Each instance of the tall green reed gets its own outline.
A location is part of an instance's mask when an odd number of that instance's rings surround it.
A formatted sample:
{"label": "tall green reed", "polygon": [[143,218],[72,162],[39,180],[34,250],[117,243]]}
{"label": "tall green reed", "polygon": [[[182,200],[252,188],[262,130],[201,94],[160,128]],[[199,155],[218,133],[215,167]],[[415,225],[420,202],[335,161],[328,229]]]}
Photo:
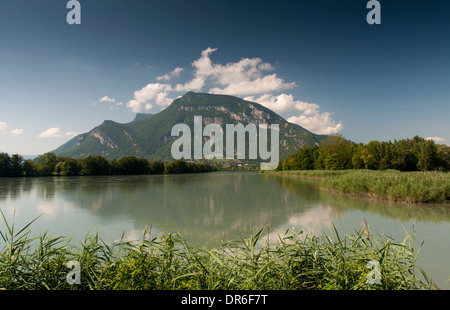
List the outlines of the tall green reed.
{"label": "tall green reed", "polygon": [[[368,226],[349,235],[341,236],[335,227],[319,235],[306,235],[303,231],[287,230],[274,241],[266,238],[270,228],[265,227],[235,241],[226,241],[201,247],[192,245],[177,234],[152,235],[149,229],[144,230],[141,239],[132,241],[123,238],[111,244],[104,242],[98,234],[88,234],[80,246],[75,247],[70,244],[70,240],[63,237],[53,237],[46,233],[38,237],[31,238],[29,228],[32,222],[16,233],[13,225],[9,225],[2,212],[6,230],[1,230],[0,257],[0,288],[11,290],[56,289],[107,290],[124,289],[181,290],[185,289],[222,290],[298,290],[362,290],[383,289],[394,290],[431,289],[436,288],[432,280],[416,263],[421,246],[417,249],[412,231],[401,243],[390,237],[370,233]],[[68,273],[67,262],[75,260],[80,263],[81,284],[69,285],[65,279]],[[379,262],[381,276],[379,284],[368,284],[368,277],[371,271],[367,264],[371,261]],[[417,274],[417,270],[423,273],[420,280]]]}

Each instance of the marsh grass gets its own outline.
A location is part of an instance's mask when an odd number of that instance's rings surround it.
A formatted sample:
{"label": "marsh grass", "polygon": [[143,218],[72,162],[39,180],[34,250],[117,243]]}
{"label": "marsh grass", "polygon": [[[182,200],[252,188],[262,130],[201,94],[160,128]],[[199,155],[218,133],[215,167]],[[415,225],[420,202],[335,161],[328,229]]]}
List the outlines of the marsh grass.
{"label": "marsh grass", "polygon": [[[414,234],[408,234],[402,242],[398,242],[389,237],[370,233],[367,226],[351,235],[340,236],[335,229],[318,236],[308,236],[303,233],[290,230],[279,236],[277,242],[268,242],[264,237],[268,228],[259,229],[249,237],[234,241],[223,241],[203,247],[193,246],[177,234],[165,234],[154,237],[149,230],[144,230],[140,240],[128,241],[122,238],[109,245],[100,239],[99,234],[87,235],[80,247],[72,247],[65,237],[53,237],[46,233],[36,238],[30,238],[29,224],[16,233],[14,225],[9,225],[2,212],[5,230],[1,230],[0,257],[0,289],[13,290],[140,290],[144,289],[157,290],[369,290],[394,290],[435,289],[434,282],[416,264],[418,252],[415,245]],[[66,280],[69,270],[66,265],[71,260],[79,261],[81,268],[81,284],[69,285]],[[367,279],[370,269],[366,266],[371,259],[380,262],[381,284],[368,284]],[[418,271],[423,275],[417,276]]]}
{"label": "marsh grass", "polygon": [[314,171],[283,171],[278,173],[289,175],[300,176],[311,178],[317,178],[321,179],[321,186],[327,189],[346,194],[355,195],[366,196],[377,199],[408,203],[450,203],[450,174],[442,172],[401,172],[393,170],[380,171],[368,170]]}

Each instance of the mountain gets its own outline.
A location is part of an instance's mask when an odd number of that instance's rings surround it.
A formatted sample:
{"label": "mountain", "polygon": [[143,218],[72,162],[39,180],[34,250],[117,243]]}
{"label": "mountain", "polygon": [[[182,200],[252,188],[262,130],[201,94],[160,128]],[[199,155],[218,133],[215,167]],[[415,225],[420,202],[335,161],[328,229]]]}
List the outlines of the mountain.
{"label": "mountain", "polygon": [[279,136],[280,144],[280,160],[286,159],[287,154],[296,152],[303,145],[314,146],[327,136],[313,134],[300,126],[288,122],[283,118],[269,109],[257,103],[247,101],[233,96],[189,92],[174,101],[171,105],[162,111],[154,115],[146,114],[137,114],[132,122],[123,124],[108,120],[86,133],[80,134],[61,146],[52,152],[58,155],[76,158],[83,158],[89,155],[100,155],[110,159],[119,158],[127,155],[131,155],[156,160],[174,160],[171,154],[171,145],[178,137],[171,137],[172,127],[176,124],[183,123],[188,125],[193,132],[194,116],[202,116],[204,126],[210,123],[220,124],[225,132],[225,124],[235,124],[240,123],[245,126],[250,123],[257,125],[262,124],[279,124],[280,132]]}

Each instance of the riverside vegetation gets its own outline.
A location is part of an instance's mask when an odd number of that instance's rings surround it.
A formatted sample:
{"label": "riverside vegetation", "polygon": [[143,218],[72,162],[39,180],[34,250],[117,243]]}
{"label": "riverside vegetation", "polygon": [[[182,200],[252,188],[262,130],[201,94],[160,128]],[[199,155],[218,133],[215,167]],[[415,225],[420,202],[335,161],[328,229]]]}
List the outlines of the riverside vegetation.
{"label": "riverside vegetation", "polygon": [[[367,226],[351,235],[340,236],[336,230],[317,236],[308,236],[302,232],[286,231],[276,243],[263,238],[269,227],[263,228],[247,238],[201,247],[192,246],[179,235],[165,234],[154,237],[149,230],[144,230],[141,240],[127,241],[122,238],[112,244],[106,244],[98,234],[87,235],[80,247],[74,247],[66,237],[45,233],[37,237],[32,237],[29,228],[32,222],[16,232],[14,225],[8,223],[2,211],[5,229],[0,231],[0,289],[11,290],[118,290],[123,289],[186,290],[296,290],[300,289],[323,290],[393,290],[436,289],[432,279],[415,263],[422,245],[417,248],[414,238],[414,229],[402,242],[398,242],[388,236],[371,234]],[[67,277],[70,270],[67,266],[68,261],[77,261],[80,266],[80,284],[69,284]],[[379,262],[379,284],[368,281],[371,274],[370,261]]]}
{"label": "riverside vegetation", "polygon": [[450,174],[439,172],[403,172],[391,170],[383,171],[359,170],[323,171],[310,170],[308,171],[295,170],[291,171],[282,171],[277,173],[284,175],[304,177],[319,180],[320,184],[322,188],[350,195],[368,197],[374,199],[386,200],[395,202],[408,203],[450,203]]}
{"label": "riverside vegetation", "polygon": [[151,161],[146,159],[133,156],[127,156],[109,161],[104,157],[100,156],[88,156],[83,159],[76,159],[62,156],[58,156],[51,152],[39,156],[34,160],[24,160],[22,156],[15,154],[10,157],[7,153],[0,153],[0,177],[4,177],[59,176],[76,176],[81,175],[85,176],[96,175],[131,175],[154,174],[195,173],[208,172],[217,171],[216,166],[208,163],[194,163],[178,160],[171,162],[165,163],[161,161]]}
{"label": "riverside vegetation", "polygon": [[383,142],[373,141],[365,145],[352,143],[339,136],[330,136],[326,142],[319,146],[303,148],[280,163],[277,170],[280,174],[302,176],[300,177],[319,179],[323,188],[347,194],[367,196],[372,198],[409,203],[450,203],[450,147],[443,145],[436,145],[433,140],[428,140],[418,137],[391,142]]}

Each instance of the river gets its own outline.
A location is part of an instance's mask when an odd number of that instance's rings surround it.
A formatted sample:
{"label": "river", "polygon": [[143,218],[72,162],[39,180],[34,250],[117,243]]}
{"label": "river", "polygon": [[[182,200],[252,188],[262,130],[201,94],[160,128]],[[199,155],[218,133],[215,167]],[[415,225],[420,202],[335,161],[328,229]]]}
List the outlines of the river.
{"label": "river", "polygon": [[[411,234],[414,228],[417,246],[425,239],[417,262],[442,289],[450,289],[450,243],[448,239],[450,232],[450,207],[445,205],[399,205],[345,197],[320,190],[315,182],[294,177],[262,174],[250,172],[220,172],[218,173],[170,175],[74,177],[0,178],[0,208],[5,214],[9,222],[13,222],[18,229],[41,215],[30,227],[33,234],[40,234],[47,231],[54,235],[64,235],[72,238],[73,243],[81,242],[87,234],[98,232],[105,241],[110,242],[123,236],[132,240],[140,239],[142,230],[147,227],[156,235],[163,233],[179,233],[186,239],[194,243],[205,243],[231,239],[235,240],[265,226],[269,227],[268,239],[274,240],[288,229],[301,230],[309,234],[319,234],[330,229],[333,223],[341,235],[354,232],[367,222],[372,233],[386,234],[401,242],[406,236],[405,228]],[[4,231],[4,223],[0,222],[0,229]]]}

